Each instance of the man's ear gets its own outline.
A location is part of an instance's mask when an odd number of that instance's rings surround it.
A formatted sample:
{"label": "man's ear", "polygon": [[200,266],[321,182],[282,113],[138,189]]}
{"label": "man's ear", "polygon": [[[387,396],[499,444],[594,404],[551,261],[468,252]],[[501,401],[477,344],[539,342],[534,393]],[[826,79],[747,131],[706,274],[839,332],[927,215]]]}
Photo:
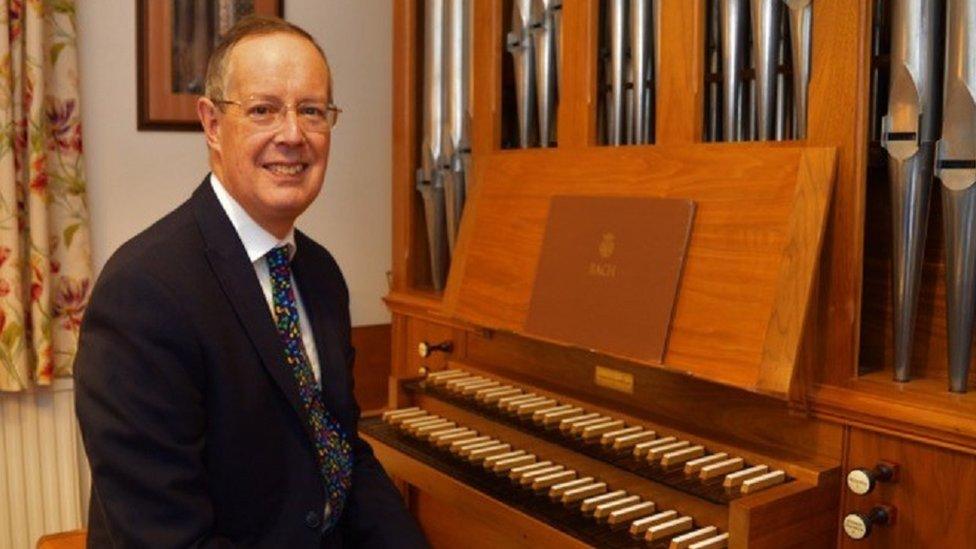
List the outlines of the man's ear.
{"label": "man's ear", "polygon": [[196,105],[198,117],[202,126],[207,142],[210,148],[217,151],[220,150],[218,137],[219,121],[217,110],[217,106],[208,97],[202,96],[198,100]]}

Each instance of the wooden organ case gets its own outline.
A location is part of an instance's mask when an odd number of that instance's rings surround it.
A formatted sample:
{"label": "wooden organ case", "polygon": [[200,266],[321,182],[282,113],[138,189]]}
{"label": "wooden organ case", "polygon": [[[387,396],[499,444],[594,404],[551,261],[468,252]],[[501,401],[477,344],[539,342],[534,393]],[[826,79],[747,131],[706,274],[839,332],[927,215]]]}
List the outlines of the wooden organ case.
{"label": "wooden organ case", "polygon": [[[419,0],[394,1],[393,283],[387,301],[394,317],[389,405],[387,417],[365,418],[360,429],[392,476],[435,547],[859,547],[976,547],[975,502],[965,488],[976,475],[976,395],[948,393],[945,388],[943,262],[936,243],[929,243],[918,324],[916,380],[906,383],[891,382],[889,270],[884,171],[869,130],[874,3],[867,0],[815,0],[806,139],[781,142],[704,143],[707,0],[661,0],[654,145],[607,146],[599,143],[598,54],[600,0],[563,0],[556,147],[503,149],[504,38],[512,1],[474,0],[473,113],[471,132],[473,179],[444,291],[432,290],[421,199],[414,187],[420,144],[424,4]],[[551,200],[555,196],[667,197],[692,199],[697,206],[664,361],[640,360],[528,336],[526,321]],[[842,526],[852,513],[875,524],[865,539],[854,541]]]}

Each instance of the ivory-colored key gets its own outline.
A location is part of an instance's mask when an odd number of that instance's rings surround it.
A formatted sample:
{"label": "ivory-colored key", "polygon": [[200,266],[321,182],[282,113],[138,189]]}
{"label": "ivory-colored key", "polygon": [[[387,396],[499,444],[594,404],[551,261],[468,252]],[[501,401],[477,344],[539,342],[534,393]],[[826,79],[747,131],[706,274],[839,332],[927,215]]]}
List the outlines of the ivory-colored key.
{"label": "ivory-colored key", "polygon": [[576,407],[571,407],[573,408],[556,412],[550,412],[544,415],[542,421],[543,425],[547,427],[559,424],[563,420],[577,417],[585,414],[585,412],[582,408]]}
{"label": "ivory-colored key", "polygon": [[772,472],[745,480],[742,484],[741,488],[741,492],[745,494],[751,493],[785,482],[785,472],[781,470],[777,470]]}
{"label": "ivory-colored key", "polygon": [[408,433],[415,436],[420,428],[429,426],[442,427],[451,422],[443,418],[437,417],[436,419],[432,419],[429,421],[421,421],[402,425],[402,429]]}
{"label": "ivory-colored key", "polygon": [[751,467],[727,474],[722,484],[726,487],[732,487],[740,485],[747,479],[766,473],[768,470],[768,465],[758,465]]}
{"label": "ivory-colored key", "polygon": [[627,507],[640,502],[640,497],[636,495],[632,495],[617,500],[599,505],[593,510],[593,515],[596,519],[601,520],[606,519],[612,511],[622,508]]}
{"label": "ivory-colored key", "polygon": [[391,416],[387,422],[392,425],[396,426],[407,420],[425,416],[430,415],[424,410],[419,410],[405,413]]}
{"label": "ivory-colored key", "polygon": [[653,514],[657,505],[650,501],[644,501],[612,511],[607,518],[607,523],[612,526],[625,523],[631,521]]}
{"label": "ivory-colored key", "polygon": [[713,526],[709,526],[701,528],[682,534],[673,538],[669,546],[669,549],[686,549],[692,544],[699,541],[713,537],[717,534],[717,528]]}
{"label": "ivory-colored key", "polygon": [[640,443],[634,446],[633,455],[638,458],[643,456],[653,449],[658,447],[667,445],[676,442],[676,437],[665,437]]}
{"label": "ivory-colored key", "polygon": [[675,442],[655,447],[649,449],[646,458],[648,462],[658,461],[666,454],[689,446],[691,442],[685,441],[677,441]]}
{"label": "ivory-colored key", "polygon": [[421,409],[416,406],[411,407],[398,409],[390,410],[383,412],[382,417],[383,421],[386,421],[393,417],[407,413],[415,412]]}
{"label": "ivory-colored key", "polygon": [[638,519],[632,522],[629,529],[630,535],[637,536],[644,534],[651,526],[677,518],[677,512],[673,510],[668,510]]}
{"label": "ivory-colored key", "polygon": [[571,480],[553,485],[549,490],[548,495],[550,499],[557,500],[568,490],[593,484],[595,483],[593,477],[583,477],[577,479]]}
{"label": "ivory-colored key", "polygon": [[456,454],[466,458],[474,451],[480,449],[499,444],[499,441],[495,439],[488,439],[490,440],[470,444],[458,447]]}
{"label": "ivory-colored key", "polygon": [[480,390],[497,387],[501,384],[496,381],[487,381],[479,383],[468,385],[462,388],[461,394],[465,396],[472,396]]}
{"label": "ivory-colored key", "polygon": [[596,496],[603,493],[607,490],[607,486],[605,482],[596,482],[568,490],[562,494],[561,501],[565,504],[572,504],[580,501],[584,501],[588,498]]}
{"label": "ivory-colored key", "polygon": [[601,439],[601,444],[604,446],[611,446],[617,438],[641,432],[644,428],[638,426],[629,427],[610,431],[602,434]]}
{"label": "ivory-colored key", "polygon": [[499,399],[495,402],[495,406],[497,406],[502,409],[504,409],[506,405],[507,407],[509,402],[521,402],[524,400],[530,400],[534,398],[539,398],[539,395],[532,393],[520,393],[520,394],[503,397]]}
{"label": "ivory-colored key", "polygon": [[519,479],[519,483],[523,486],[531,486],[534,481],[539,477],[551,475],[562,471],[566,468],[561,465],[554,465],[556,464],[526,472]]}
{"label": "ivory-colored key", "polygon": [[701,468],[699,477],[703,480],[706,480],[720,476],[743,468],[744,462],[742,458],[732,458],[707,465]]}
{"label": "ivory-colored key", "polygon": [[475,399],[483,402],[486,397],[500,393],[504,393],[508,391],[522,391],[510,385],[498,385],[500,386],[489,387],[478,390],[475,394]]}
{"label": "ivory-colored key", "polygon": [[576,471],[570,470],[564,470],[545,475],[538,476],[531,482],[531,487],[534,491],[547,490],[556,484],[562,483],[576,478],[577,474]]}
{"label": "ivory-colored key", "polygon": [[645,540],[650,541],[655,541],[688,531],[693,528],[693,519],[688,516],[684,516],[666,522],[650,526],[645,535]]}
{"label": "ivory-colored key", "polygon": [[455,453],[456,449],[468,444],[471,444],[490,440],[490,437],[485,435],[475,435],[470,437],[464,438],[460,438],[451,442],[449,447],[451,452]]}
{"label": "ivory-colored key", "polygon": [[559,421],[559,427],[560,431],[566,434],[570,433],[574,425],[581,422],[593,420],[601,417],[599,413],[587,413],[565,418]]}
{"label": "ivory-colored key", "polygon": [[527,455],[500,460],[495,463],[492,469],[496,474],[505,473],[517,467],[533,464],[537,458],[534,454],[527,454]]}
{"label": "ivory-colored key", "polygon": [[444,436],[462,433],[469,430],[468,428],[462,426],[462,427],[455,426],[453,427],[440,429],[438,430],[434,430],[426,434],[426,438],[432,442],[435,442]]}
{"label": "ivory-colored key", "polygon": [[580,510],[585,513],[589,513],[595,510],[599,505],[624,498],[629,496],[625,490],[615,490],[615,491],[604,493],[590,497],[584,499],[581,505]]}
{"label": "ivory-colored key", "polygon": [[496,405],[498,408],[504,411],[508,410],[512,406],[516,406],[528,402],[546,398],[532,393],[525,394],[516,396],[509,398],[503,398],[498,401]]}
{"label": "ivory-colored key", "polygon": [[563,411],[570,410],[574,408],[572,404],[562,404],[564,405],[559,405],[535,410],[532,415],[532,421],[540,424],[547,414]]}
{"label": "ivory-colored key", "polygon": [[449,389],[458,383],[467,383],[480,381],[486,379],[482,376],[477,375],[473,374],[467,373],[462,376],[453,376],[449,378],[442,380],[445,388]]}
{"label": "ivory-colored key", "polygon": [[727,547],[729,540],[729,533],[728,532],[694,543],[687,548],[689,549],[722,549]]}
{"label": "ivory-colored key", "polygon": [[699,445],[681,449],[663,454],[661,460],[662,466],[668,466],[685,462],[703,455],[704,453],[704,447]]}
{"label": "ivory-colored key", "polygon": [[429,415],[424,417],[412,418],[404,421],[399,424],[399,428],[405,431],[409,431],[413,426],[417,425],[421,425],[431,423],[442,420],[441,416],[433,416]]}
{"label": "ivory-colored key", "polygon": [[521,406],[531,404],[542,402],[549,400],[547,397],[538,395],[534,397],[523,401],[511,402],[501,407],[505,411],[511,413],[516,412]]}
{"label": "ivory-colored key", "polygon": [[558,402],[553,399],[547,399],[542,401],[525,403],[517,407],[515,411],[519,417],[529,417],[537,410],[553,406]]}
{"label": "ivory-colored key", "polygon": [[615,450],[626,450],[640,443],[651,441],[656,437],[656,433],[653,431],[642,431],[631,435],[627,435],[614,439],[612,447]]}
{"label": "ivory-colored key", "polygon": [[509,472],[509,478],[513,480],[520,480],[523,475],[540,469],[552,466],[552,461],[542,461],[540,462],[536,462],[511,468]]}
{"label": "ivory-colored key", "polygon": [[581,435],[584,440],[591,440],[601,436],[605,433],[623,426],[624,422],[621,420],[614,420],[608,422],[587,426],[582,430]]}
{"label": "ivory-colored key", "polygon": [[493,390],[484,393],[480,398],[481,402],[487,404],[491,404],[495,403],[502,398],[516,396],[523,394],[523,390],[513,387],[503,389]]}
{"label": "ivory-colored key", "polygon": [[576,422],[570,427],[570,434],[574,436],[580,436],[585,428],[594,425],[598,425],[612,420],[611,418],[604,416],[599,416],[599,417],[588,420]]}
{"label": "ivory-colored key", "polygon": [[460,392],[465,387],[471,385],[480,383],[485,381],[489,381],[488,379],[482,376],[474,376],[467,378],[462,378],[448,381],[446,385],[446,390],[453,392]]}
{"label": "ivory-colored key", "polygon": [[456,427],[456,423],[448,420],[444,420],[436,423],[422,425],[424,426],[415,427],[414,432],[415,436],[422,438],[426,438],[430,433],[447,428],[451,428]]}
{"label": "ivory-colored key", "polygon": [[467,456],[468,461],[476,464],[481,462],[486,458],[492,455],[505,453],[511,450],[511,445],[506,443],[497,444],[477,449],[470,452]]}
{"label": "ivory-colored key", "polygon": [[459,440],[468,439],[478,436],[477,432],[471,429],[466,429],[463,431],[439,436],[434,442],[435,446],[439,448],[449,447],[450,445]]}
{"label": "ivory-colored key", "polygon": [[441,370],[443,371],[427,373],[426,381],[436,386],[446,384],[447,381],[464,376],[469,376],[470,374],[461,370]]}
{"label": "ivory-colored key", "polygon": [[515,450],[497,454],[486,457],[483,463],[483,467],[486,469],[493,469],[496,463],[500,461],[526,455],[526,450]]}
{"label": "ivory-colored key", "polygon": [[689,461],[685,464],[684,471],[687,474],[694,474],[699,472],[704,466],[721,461],[727,458],[729,456],[724,452],[720,452],[718,453],[709,455]]}

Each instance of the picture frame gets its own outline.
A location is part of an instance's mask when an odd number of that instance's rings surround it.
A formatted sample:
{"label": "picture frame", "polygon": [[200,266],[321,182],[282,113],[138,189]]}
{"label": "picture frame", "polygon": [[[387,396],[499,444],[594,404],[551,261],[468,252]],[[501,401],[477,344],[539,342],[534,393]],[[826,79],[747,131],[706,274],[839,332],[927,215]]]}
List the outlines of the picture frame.
{"label": "picture frame", "polygon": [[138,130],[202,131],[196,112],[196,102],[202,91],[207,59],[221,31],[225,31],[238,19],[252,13],[282,17],[284,0],[137,0],[137,58]]}

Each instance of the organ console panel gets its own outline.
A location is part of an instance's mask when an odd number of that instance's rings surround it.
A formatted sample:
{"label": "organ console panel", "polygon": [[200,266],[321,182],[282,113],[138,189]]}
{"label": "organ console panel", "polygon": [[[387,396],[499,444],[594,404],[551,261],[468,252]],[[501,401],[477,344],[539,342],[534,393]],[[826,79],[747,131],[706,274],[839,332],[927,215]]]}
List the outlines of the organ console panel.
{"label": "organ console panel", "polygon": [[[891,0],[790,0],[759,14],[782,37],[809,27],[809,66],[786,45],[761,79],[779,86],[781,99],[794,83],[808,79],[803,111],[751,91],[757,73],[746,59],[737,70],[743,103],[763,96],[767,140],[759,140],[743,106],[734,132],[723,130],[723,90],[737,89],[723,70],[721,16],[731,9],[761,8],[762,0],[535,0],[403,0],[394,3],[393,277],[387,303],[392,313],[392,363],[387,412],[361,420],[361,428],[435,547],[969,547],[976,538],[971,490],[976,473],[976,396],[947,391],[944,264],[938,237],[926,243],[911,381],[893,382],[890,228],[883,151],[877,123],[886,95]],[[544,279],[539,275],[554,198],[690,199],[695,208],[662,357],[638,356],[567,337],[548,337],[529,321]],[[457,74],[454,57],[431,57],[432,12],[454,30],[454,10],[465,6],[470,32],[469,95],[461,101],[449,85],[440,106],[431,104],[430,74]],[[547,60],[546,80],[530,87],[523,71]],[[441,115],[446,125],[438,147],[430,130]],[[649,51],[639,72],[630,52]],[[928,223],[939,234],[942,220],[936,207]],[[624,330],[613,318],[593,330]],[[435,41],[459,44],[451,29]],[[614,29],[627,27],[633,42],[622,41]],[[606,255],[599,241],[578,243]],[[619,103],[640,88],[642,101]],[[525,120],[526,108],[547,115]],[[583,323],[596,315],[573,310]]]}

